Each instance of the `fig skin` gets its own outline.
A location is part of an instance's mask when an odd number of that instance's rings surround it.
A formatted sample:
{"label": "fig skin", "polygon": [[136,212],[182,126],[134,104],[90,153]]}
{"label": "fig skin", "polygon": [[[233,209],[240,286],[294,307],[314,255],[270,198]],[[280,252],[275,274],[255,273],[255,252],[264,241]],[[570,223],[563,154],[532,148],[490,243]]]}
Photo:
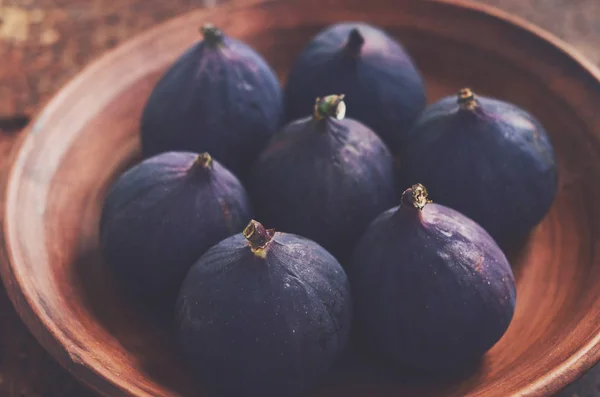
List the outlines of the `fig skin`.
{"label": "fig skin", "polygon": [[372,223],[356,248],[351,266],[348,270],[358,323],[365,329],[369,339],[367,345],[400,364],[420,370],[439,371],[470,367],[503,336],[513,317],[516,299],[516,286],[511,268],[504,254],[489,234],[476,223],[455,210],[429,201],[423,185],[416,185],[404,191],[402,204],[383,213]]}
{"label": "fig skin", "polygon": [[439,203],[455,209],[479,223],[504,247],[521,242],[549,211],[557,194],[558,176],[556,157],[551,142],[543,127],[532,115],[512,104],[491,98],[474,95],[470,89],[462,89],[456,97],[449,96],[429,106],[411,132],[401,156],[401,186],[409,186],[414,183],[423,183]]}
{"label": "fig skin", "polygon": [[344,96],[334,95],[318,99],[314,115],[288,124],[282,131],[273,137],[258,159],[250,175],[248,189],[257,215],[266,223],[278,229],[301,235],[315,241],[323,246],[344,264],[345,259],[351,255],[350,249],[374,218],[384,210],[394,205],[397,196],[392,157],[387,147],[376,134],[362,123],[344,117]]}
{"label": "fig skin", "polygon": [[197,258],[212,246],[225,238],[234,234],[252,218],[252,208],[246,191],[234,175],[206,153],[200,155],[188,152],[167,152],[143,161],[122,174],[110,189],[103,208],[100,225],[100,237],[103,256],[110,270],[124,290],[143,303],[150,313],[172,313],[179,289],[187,272]]}
{"label": "fig skin", "polygon": [[268,140],[282,125],[284,120],[283,97],[278,78],[273,70],[259,53],[243,42],[227,36],[209,24],[203,27],[204,38],[186,51],[167,71],[154,88],[144,108],[141,120],[141,138],[143,154],[147,157],[166,151],[208,152],[223,165],[238,175],[251,164]]}
{"label": "fig skin", "polygon": [[300,396],[317,386],[344,349],[348,341],[352,314],[350,288],[346,274],[335,258],[315,242],[296,235],[267,230],[253,219],[244,231],[222,241],[203,255],[191,269],[183,284],[177,304],[176,319],[179,347],[197,376],[220,397],[289,397]]}
{"label": "fig skin", "polygon": [[285,98],[287,121],[291,121],[306,116],[314,98],[342,91],[347,96],[348,116],[367,125],[381,137],[394,154],[400,148],[404,137],[426,105],[426,95],[423,80],[413,61],[399,42],[377,27],[364,23],[343,22],[332,25],[318,33],[297,58],[290,72],[284,92]]}

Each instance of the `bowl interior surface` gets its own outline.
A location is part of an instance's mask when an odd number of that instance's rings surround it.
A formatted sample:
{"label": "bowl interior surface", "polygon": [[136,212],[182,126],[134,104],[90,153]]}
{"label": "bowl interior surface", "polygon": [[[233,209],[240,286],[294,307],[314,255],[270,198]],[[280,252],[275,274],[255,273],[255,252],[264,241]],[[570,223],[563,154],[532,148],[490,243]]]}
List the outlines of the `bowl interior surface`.
{"label": "bowl interior surface", "polygon": [[554,143],[560,163],[560,192],[550,213],[536,229],[525,246],[510,256],[518,282],[518,302],[511,328],[475,370],[457,378],[432,379],[416,374],[388,376],[389,369],[352,367],[337,371],[314,396],[546,396],[569,383],[597,360],[600,329],[600,263],[596,238],[600,224],[600,184],[600,140],[596,104],[600,103],[600,86],[594,68],[570,56],[567,49],[557,47],[542,33],[514,24],[500,13],[487,13],[465,2],[425,2],[386,0],[290,0],[278,2],[246,0],[188,14],[161,26],[120,47],[86,69],[48,105],[29,130],[10,177],[5,214],[7,262],[2,269],[5,284],[19,312],[42,344],[81,380],[107,396],[205,396],[201,386],[195,385],[174,351],[168,331],[148,323],[118,291],[105,270],[98,251],[98,224],[102,204],[110,183],[139,156],[138,122],[142,107],[158,77],[173,60],[198,38],[198,26],[209,20],[231,35],[246,41],[264,55],[283,80],[295,56],[316,32],[331,22],[361,20],[380,25],[402,41],[425,77],[430,103],[467,85],[477,92],[513,102],[532,112],[546,127]]}

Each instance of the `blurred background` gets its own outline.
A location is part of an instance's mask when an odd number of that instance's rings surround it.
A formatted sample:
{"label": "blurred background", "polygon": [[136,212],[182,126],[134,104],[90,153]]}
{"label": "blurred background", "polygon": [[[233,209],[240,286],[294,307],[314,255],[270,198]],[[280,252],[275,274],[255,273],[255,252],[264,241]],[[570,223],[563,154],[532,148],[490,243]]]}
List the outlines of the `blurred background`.
{"label": "blurred background", "polygon": [[[5,135],[0,135],[0,156],[6,157],[10,148],[8,135],[16,134],[27,121],[27,117],[33,114],[63,85],[89,62],[111,48],[152,26],[174,16],[199,7],[213,7],[218,0],[0,0],[0,129]],[[0,397],[95,397],[96,395],[81,386],[54,362],[52,358],[40,347],[17,317],[2,287],[0,287]],[[478,2],[492,5],[526,19],[564,39],[595,63],[600,65],[600,0],[474,0]],[[600,397],[600,365],[562,392],[557,397]]]}

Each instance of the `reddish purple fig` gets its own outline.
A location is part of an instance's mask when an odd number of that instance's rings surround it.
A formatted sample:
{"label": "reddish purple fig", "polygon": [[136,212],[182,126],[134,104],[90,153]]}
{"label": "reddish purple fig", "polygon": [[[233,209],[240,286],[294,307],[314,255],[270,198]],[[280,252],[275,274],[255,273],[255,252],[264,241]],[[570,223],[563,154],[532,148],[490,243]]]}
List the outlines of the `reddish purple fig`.
{"label": "reddish purple fig", "polygon": [[506,257],[489,234],[479,225],[457,211],[429,201],[425,187],[415,184],[403,193],[400,205],[381,214],[370,226],[358,244],[348,271],[357,312],[357,318],[369,337],[368,344],[375,346],[378,351],[404,365],[423,370],[442,370],[470,366],[485,354],[503,335],[511,322],[515,308],[516,292],[514,277]]}
{"label": "reddish purple fig", "polygon": [[140,163],[122,174],[111,188],[104,204],[100,228],[100,235],[103,254],[108,266],[124,290],[141,301],[148,307],[161,312],[172,309],[182,282],[187,272],[196,259],[213,245],[236,232],[248,222],[252,214],[249,199],[243,187],[235,176],[206,153],[199,155],[187,152],[169,152],[155,156]]}
{"label": "reddish purple fig", "polygon": [[283,120],[283,101],[279,81],[274,71],[256,51],[243,42],[227,36],[212,25],[205,25],[202,29],[204,39],[193,45],[169,68],[153,90],[144,109],[141,122],[141,139],[144,156],[150,156],[167,151],[210,152],[214,158],[233,172],[239,174],[254,161],[267,140],[281,127]]}
{"label": "reddish purple fig", "polygon": [[471,218],[485,228],[500,245],[506,246],[518,243],[543,219],[551,207],[557,193],[558,181],[557,163],[551,142],[542,125],[530,114],[513,104],[486,97],[476,97],[470,89],[462,89],[457,96],[446,97],[428,107],[409,134],[403,151],[400,156],[401,162],[400,177],[402,186],[409,186],[414,183],[424,183],[439,203],[451,207]]}
{"label": "reddish purple fig", "polygon": [[300,396],[314,388],[323,378],[344,348],[349,336],[352,312],[350,289],[346,274],[336,259],[318,244],[299,236],[265,229],[261,223],[252,220],[242,233],[227,238],[207,251],[191,269],[182,286],[177,305],[176,320],[179,345],[195,374],[220,397],[291,397]]}
{"label": "reddish purple fig", "polygon": [[344,117],[345,111],[344,96],[333,95],[317,100],[313,115],[291,123],[273,137],[258,159],[251,173],[248,188],[256,208],[256,213],[273,227],[310,238],[323,246],[338,258],[343,264],[349,253],[348,247],[353,246],[370,222],[381,212],[395,203],[396,196],[392,157],[386,146],[374,132],[360,122]]}
{"label": "reddish purple fig", "polygon": [[400,149],[405,135],[416,120],[426,104],[426,95],[423,80],[413,61],[400,43],[378,27],[364,23],[343,22],[332,25],[317,34],[298,57],[293,66],[288,78],[285,93],[287,120],[291,121],[306,116],[314,98],[338,92],[347,94],[348,116],[367,125],[383,139],[393,152]]}

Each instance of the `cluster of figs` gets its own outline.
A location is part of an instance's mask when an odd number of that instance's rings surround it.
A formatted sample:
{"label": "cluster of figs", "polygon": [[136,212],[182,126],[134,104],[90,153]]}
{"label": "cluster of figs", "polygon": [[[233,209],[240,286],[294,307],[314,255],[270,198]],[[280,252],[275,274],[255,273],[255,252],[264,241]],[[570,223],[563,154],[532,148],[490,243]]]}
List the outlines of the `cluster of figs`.
{"label": "cluster of figs", "polygon": [[151,310],[169,310],[179,346],[194,373],[219,396],[301,396],[315,389],[352,341],[351,329],[361,327],[362,344],[389,360],[416,370],[443,371],[475,363],[504,335],[512,319],[516,300],[515,279],[503,248],[525,238],[550,210],[558,188],[555,154],[545,130],[531,114],[513,104],[475,94],[468,88],[428,105],[422,76],[402,45],[383,30],[370,24],[345,22],[332,25],[315,35],[297,58],[283,88],[274,71],[253,48],[208,24],[202,27],[202,38],[175,61],[156,85],[142,113],[140,132],[144,159],[121,174],[108,193],[101,218],[100,233],[104,259],[121,286]]}

